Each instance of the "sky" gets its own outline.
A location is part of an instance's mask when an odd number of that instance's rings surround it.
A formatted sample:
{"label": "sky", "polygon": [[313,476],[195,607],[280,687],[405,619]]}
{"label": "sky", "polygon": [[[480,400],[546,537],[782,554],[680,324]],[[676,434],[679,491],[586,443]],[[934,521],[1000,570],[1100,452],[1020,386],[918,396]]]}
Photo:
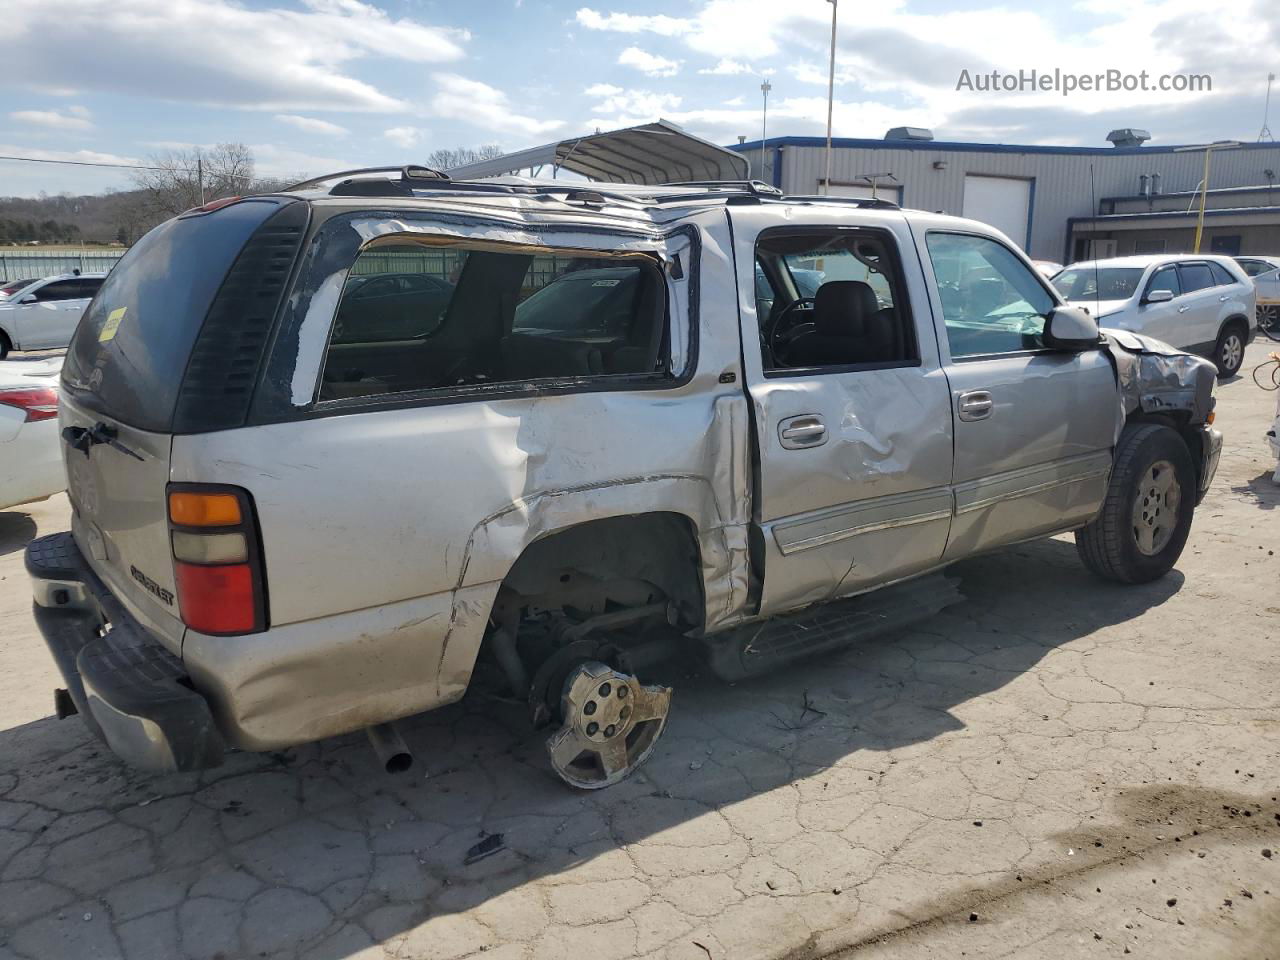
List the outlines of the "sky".
{"label": "sky", "polygon": [[[418,162],[434,149],[495,143],[513,150],[583,133],[665,118],[724,145],[761,136],[761,80],[770,81],[768,136],[824,134],[832,6],[828,0],[708,0],[582,3],[511,0],[2,0],[5,69],[0,80],[0,155],[135,164],[170,149],[229,141],[249,145],[263,176],[312,175],[351,167]],[[880,137],[892,126],[930,127],[938,140],[1104,146],[1107,131],[1124,125],[1150,129],[1153,144],[1195,143],[1224,138],[1256,140],[1263,123],[1267,71],[1280,69],[1280,23],[1269,0],[1241,0],[1222,13],[1202,0],[1081,0],[1071,3],[918,0],[840,2],[833,121],[836,136]],[[1089,73],[1209,74],[1212,91],[991,92],[956,88],[963,76],[1029,70]],[[132,186],[127,171],[0,161],[0,195],[91,193]],[[1280,131],[1279,88],[1271,126]]]}

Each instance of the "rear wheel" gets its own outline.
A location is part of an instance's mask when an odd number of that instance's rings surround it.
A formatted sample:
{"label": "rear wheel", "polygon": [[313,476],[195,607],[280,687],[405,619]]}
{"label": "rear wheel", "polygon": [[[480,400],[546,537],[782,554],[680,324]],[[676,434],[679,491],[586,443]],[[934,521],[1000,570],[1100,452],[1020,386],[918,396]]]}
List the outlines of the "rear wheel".
{"label": "rear wheel", "polygon": [[1093,522],[1076,533],[1077,550],[1086,567],[1104,579],[1130,584],[1150,582],[1168,573],[1181,554],[1189,533],[1196,500],[1195,472],[1190,453],[1182,438],[1171,428],[1155,424],[1139,424],[1126,427],[1117,446],[1115,463],[1103,505]]}
{"label": "rear wheel", "polygon": [[1247,334],[1243,324],[1233,321],[1222,332],[1217,343],[1213,359],[1217,367],[1219,378],[1227,378],[1235,375],[1243,363]]}
{"label": "rear wheel", "polygon": [[1259,304],[1256,308],[1256,312],[1258,329],[1272,340],[1280,341],[1280,304]]}

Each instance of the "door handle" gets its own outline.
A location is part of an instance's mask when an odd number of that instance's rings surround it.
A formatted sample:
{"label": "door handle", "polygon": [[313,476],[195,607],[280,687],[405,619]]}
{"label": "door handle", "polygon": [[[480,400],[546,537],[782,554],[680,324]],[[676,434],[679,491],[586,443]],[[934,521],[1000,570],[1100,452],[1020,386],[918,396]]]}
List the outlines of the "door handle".
{"label": "door handle", "polygon": [[1178,313],[1185,313],[1189,308],[1189,306],[1184,304],[1178,308]]}
{"label": "door handle", "polygon": [[1226,302],[1230,299],[1230,295],[1223,295],[1219,297],[1219,302]]}
{"label": "door handle", "polygon": [[960,420],[968,422],[983,420],[990,417],[994,409],[994,402],[990,392],[985,390],[979,390],[963,393],[958,396],[958,415]]}
{"label": "door handle", "polygon": [[778,434],[782,446],[787,449],[796,449],[819,446],[827,441],[827,431],[822,419],[817,415],[802,415],[783,419],[778,426]]}

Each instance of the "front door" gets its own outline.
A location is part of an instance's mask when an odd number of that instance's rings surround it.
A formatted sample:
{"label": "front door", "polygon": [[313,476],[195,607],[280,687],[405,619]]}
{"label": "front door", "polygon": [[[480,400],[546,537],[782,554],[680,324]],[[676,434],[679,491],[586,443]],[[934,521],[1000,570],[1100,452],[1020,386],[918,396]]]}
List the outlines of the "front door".
{"label": "front door", "polygon": [[82,313],[88,302],[81,279],[67,279],[44,284],[34,292],[35,303],[19,304],[18,327],[23,348],[29,350],[62,347],[68,344]]}
{"label": "front door", "polygon": [[1116,399],[1115,370],[1101,347],[1081,352],[1050,351],[1042,346],[1045,320],[1058,301],[1034,269],[1002,242],[990,236],[959,232],[940,222],[938,228],[920,231],[917,237],[922,261],[931,265],[929,278],[950,394],[955,436],[954,476],[955,516],[945,555],[949,559],[1080,525],[1095,515],[1105,494],[1121,412]]}
{"label": "front door", "polygon": [[753,516],[764,559],[761,613],[770,614],[860,591],[939,564],[950,525],[952,433],[947,389],[928,312],[911,306],[927,304],[927,294],[915,259],[910,232],[900,212],[859,211],[855,228],[844,211],[796,206],[792,225],[779,228],[776,207],[765,212],[736,208],[730,213],[734,230],[745,368],[760,459]]}
{"label": "front door", "polygon": [[[1134,332],[1141,333],[1172,344],[1180,340],[1185,323],[1184,318],[1191,306],[1184,298],[1177,267],[1171,264],[1155,270],[1148,281],[1138,305],[1136,322],[1131,328]],[[1169,292],[1172,299],[1153,302],[1149,299],[1154,292]]]}

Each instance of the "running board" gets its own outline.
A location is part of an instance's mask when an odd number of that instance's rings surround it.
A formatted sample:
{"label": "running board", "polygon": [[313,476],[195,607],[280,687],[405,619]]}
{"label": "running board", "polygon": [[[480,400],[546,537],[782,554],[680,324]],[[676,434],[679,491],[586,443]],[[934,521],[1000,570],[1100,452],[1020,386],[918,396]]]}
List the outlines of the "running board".
{"label": "running board", "polygon": [[938,573],[911,580],[848,599],[815,605],[801,611],[746,625],[705,639],[709,665],[716,675],[728,683],[772,672],[783,665],[845,647],[928,619],[947,607],[965,599],[958,589],[959,579]]}

